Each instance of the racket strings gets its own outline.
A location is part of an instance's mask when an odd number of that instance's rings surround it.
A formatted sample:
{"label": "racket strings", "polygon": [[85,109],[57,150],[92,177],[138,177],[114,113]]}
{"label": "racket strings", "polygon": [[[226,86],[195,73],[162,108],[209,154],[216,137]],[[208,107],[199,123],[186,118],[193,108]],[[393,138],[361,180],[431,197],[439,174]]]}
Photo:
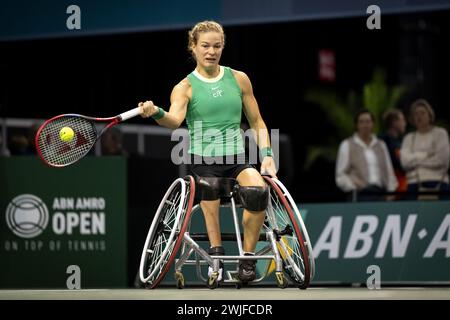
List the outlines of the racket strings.
{"label": "racket strings", "polygon": [[[90,120],[75,116],[62,116],[49,122],[43,127],[38,138],[38,147],[44,160],[49,164],[55,166],[63,166],[71,164],[85,156],[96,142],[97,134],[94,124]],[[60,130],[64,127],[70,127],[74,132],[74,138],[70,141],[63,141],[60,137]]]}

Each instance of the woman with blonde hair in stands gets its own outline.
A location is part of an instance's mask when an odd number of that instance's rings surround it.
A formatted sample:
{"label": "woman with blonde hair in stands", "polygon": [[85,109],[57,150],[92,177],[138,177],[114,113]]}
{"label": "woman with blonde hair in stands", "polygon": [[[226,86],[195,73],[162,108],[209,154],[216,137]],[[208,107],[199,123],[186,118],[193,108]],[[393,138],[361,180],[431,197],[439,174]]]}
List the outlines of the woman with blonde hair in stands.
{"label": "woman with blonde hair in stands", "polygon": [[[448,133],[445,129],[434,125],[435,119],[435,114],[433,109],[429,103],[423,99],[419,99],[412,104],[410,110],[410,122],[417,129],[406,135],[403,141],[401,151],[401,162],[407,174],[408,188],[411,198],[416,199],[419,192],[430,191],[434,191],[442,193],[448,193],[449,189],[449,177],[448,173],[450,158],[450,146]],[[441,194],[441,199],[445,198]]]}

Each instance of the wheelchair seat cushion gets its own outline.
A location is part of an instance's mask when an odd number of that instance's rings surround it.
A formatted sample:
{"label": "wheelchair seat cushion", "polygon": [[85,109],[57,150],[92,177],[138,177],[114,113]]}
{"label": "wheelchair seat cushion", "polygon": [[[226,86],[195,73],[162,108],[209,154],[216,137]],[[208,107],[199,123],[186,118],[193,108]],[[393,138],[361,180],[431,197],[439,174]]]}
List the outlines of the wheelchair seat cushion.
{"label": "wheelchair seat cushion", "polygon": [[236,180],[231,178],[213,177],[204,177],[196,176],[195,179],[196,183],[196,187],[198,198],[202,200],[215,200],[219,199],[230,198],[237,182]]}

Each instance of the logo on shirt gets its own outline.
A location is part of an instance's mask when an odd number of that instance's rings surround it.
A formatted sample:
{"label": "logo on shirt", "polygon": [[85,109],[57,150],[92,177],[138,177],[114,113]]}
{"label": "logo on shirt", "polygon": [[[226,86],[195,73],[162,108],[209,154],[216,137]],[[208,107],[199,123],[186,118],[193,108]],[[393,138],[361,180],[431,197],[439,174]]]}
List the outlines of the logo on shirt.
{"label": "logo on shirt", "polygon": [[220,89],[220,86],[215,86],[217,87],[211,87],[211,89],[213,92],[212,94],[214,98],[217,98],[222,96],[223,90]]}

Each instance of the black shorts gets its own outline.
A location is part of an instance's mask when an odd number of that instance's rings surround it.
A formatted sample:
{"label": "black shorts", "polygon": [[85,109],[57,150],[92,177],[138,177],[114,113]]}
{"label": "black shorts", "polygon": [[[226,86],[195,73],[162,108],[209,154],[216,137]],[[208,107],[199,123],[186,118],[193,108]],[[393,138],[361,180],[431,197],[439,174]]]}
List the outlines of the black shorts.
{"label": "black shorts", "polygon": [[190,170],[193,175],[197,177],[218,177],[231,178],[236,179],[239,174],[244,170],[248,168],[255,168],[254,166],[248,163],[248,159],[245,156],[245,154],[234,155],[230,156],[208,157],[203,157],[196,155],[191,154],[191,161]]}

